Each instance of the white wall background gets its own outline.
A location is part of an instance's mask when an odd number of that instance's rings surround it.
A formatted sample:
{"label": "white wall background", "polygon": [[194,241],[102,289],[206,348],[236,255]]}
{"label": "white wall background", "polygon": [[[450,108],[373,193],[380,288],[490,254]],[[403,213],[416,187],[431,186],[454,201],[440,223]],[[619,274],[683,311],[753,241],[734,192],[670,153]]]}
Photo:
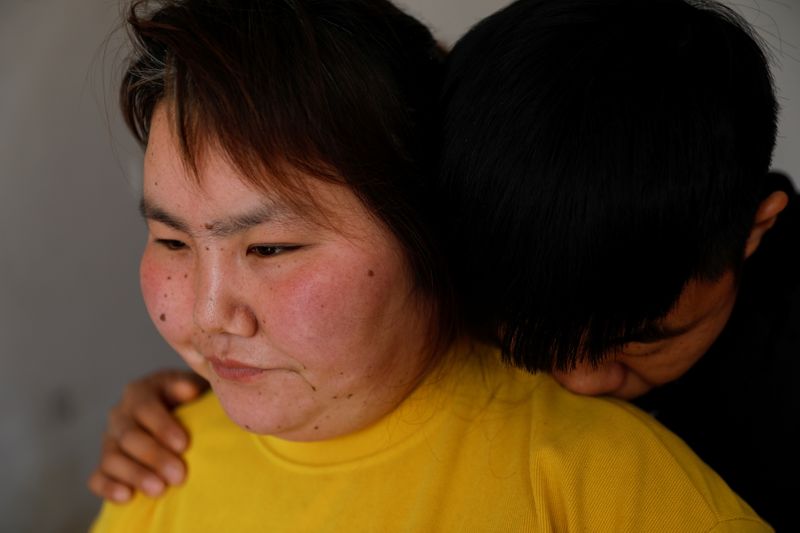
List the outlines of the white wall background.
{"label": "white wall background", "polygon": [[[106,410],[115,402],[124,383],[150,369],[179,363],[152,330],[140,300],[137,284],[137,260],[145,232],[136,212],[139,156],[116,115],[112,77],[114,57],[103,56],[103,42],[118,19],[118,0],[0,0],[0,532],[83,532],[99,504],[83,487],[96,458]],[[775,74],[782,102],[781,136],[774,165],[800,177],[800,0],[730,0],[762,33],[776,55]],[[430,25],[443,42],[452,43],[469,25],[508,2],[504,0],[402,0],[402,4]]]}

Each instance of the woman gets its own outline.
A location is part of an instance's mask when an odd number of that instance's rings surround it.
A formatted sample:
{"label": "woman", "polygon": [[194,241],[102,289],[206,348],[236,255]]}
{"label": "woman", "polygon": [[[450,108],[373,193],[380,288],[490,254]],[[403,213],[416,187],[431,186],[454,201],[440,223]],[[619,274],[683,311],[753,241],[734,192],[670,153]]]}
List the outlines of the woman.
{"label": "woman", "polygon": [[129,22],[138,45],[122,86],[123,111],[146,150],[142,210],[150,233],[142,260],[141,281],[147,308],[160,333],[196,372],[210,381],[212,392],[180,413],[194,440],[185,458],[191,474],[184,486],[154,500],[139,496],[126,506],[105,505],[94,531],[521,530],[647,531],[770,530],[745,504],[679,440],[635,409],[614,401],[573,397],[545,375],[533,375],[504,366],[495,352],[475,342],[478,325],[464,327],[443,260],[438,205],[426,179],[429,168],[426,133],[440,68],[439,50],[426,28],[387,2],[362,0],[263,0],[238,3],[191,1],[164,3],[149,13],[145,2],[134,2]]}

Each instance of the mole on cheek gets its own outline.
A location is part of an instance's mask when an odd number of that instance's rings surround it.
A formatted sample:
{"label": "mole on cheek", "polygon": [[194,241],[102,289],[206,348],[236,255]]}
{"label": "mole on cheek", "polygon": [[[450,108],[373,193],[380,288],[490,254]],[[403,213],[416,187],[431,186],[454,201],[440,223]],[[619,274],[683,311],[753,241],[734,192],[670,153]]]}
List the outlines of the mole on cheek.
{"label": "mole on cheek", "polygon": [[166,316],[163,312],[159,317],[159,318],[162,322],[166,322]]}
{"label": "mole on cheek", "polygon": [[211,230],[214,228],[213,224],[207,223],[205,223],[204,226],[205,229],[210,231]]}
{"label": "mole on cheek", "polygon": [[368,272],[368,276],[371,277],[375,276],[374,275],[374,271],[373,270],[369,270]]}
{"label": "mole on cheek", "polygon": [[172,280],[172,277],[171,276],[167,276],[167,280]]}

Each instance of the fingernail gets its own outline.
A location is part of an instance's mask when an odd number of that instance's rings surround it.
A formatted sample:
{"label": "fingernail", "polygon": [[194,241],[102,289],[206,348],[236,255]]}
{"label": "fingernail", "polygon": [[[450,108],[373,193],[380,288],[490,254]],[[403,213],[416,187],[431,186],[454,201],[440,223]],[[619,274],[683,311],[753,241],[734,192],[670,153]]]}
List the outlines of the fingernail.
{"label": "fingernail", "polygon": [[131,495],[130,491],[126,488],[122,487],[116,487],[112,493],[112,499],[116,502],[124,502],[128,500]]}
{"label": "fingernail", "polygon": [[177,452],[181,452],[185,449],[186,443],[185,438],[181,435],[176,433],[170,435],[169,439],[170,445],[173,449],[173,450]]}
{"label": "fingernail", "polygon": [[173,464],[167,464],[164,468],[162,473],[169,483],[173,485],[176,485],[182,482],[183,478],[183,472],[181,467],[177,465]]}
{"label": "fingernail", "polygon": [[164,484],[159,480],[155,478],[149,477],[143,480],[142,484],[142,488],[144,492],[150,496],[154,497],[159,495],[164,489]]}

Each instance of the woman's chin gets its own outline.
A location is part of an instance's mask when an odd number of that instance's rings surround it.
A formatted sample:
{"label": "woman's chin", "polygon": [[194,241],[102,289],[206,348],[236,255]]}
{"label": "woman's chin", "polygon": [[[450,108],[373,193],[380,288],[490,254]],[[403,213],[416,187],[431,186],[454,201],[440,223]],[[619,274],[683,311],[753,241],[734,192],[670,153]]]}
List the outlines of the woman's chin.
{"label": "woman's chin", "polygon": [[313,421],[316,417],[313,402],[288,395],[270,394],[256,388],[238,386],[216,380],[212,378],[212,387],[228,417],[237,425],[250,432],[262,435],[268,435],[295,440],[313,440],[313,436],[308,439],[304,428],[313,426]]}

